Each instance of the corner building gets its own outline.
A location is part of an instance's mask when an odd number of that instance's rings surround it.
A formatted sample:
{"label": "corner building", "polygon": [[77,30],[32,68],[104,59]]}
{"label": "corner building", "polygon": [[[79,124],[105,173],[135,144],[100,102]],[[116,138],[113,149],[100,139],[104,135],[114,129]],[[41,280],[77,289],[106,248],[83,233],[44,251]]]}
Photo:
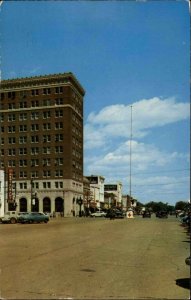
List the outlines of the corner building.
{"label": "corner building", "polygon": [[0,168],[5,171],[6,187],[10,168],[13,175],[12,191],[14,196],[14,203],[8,199],[8,194],[6,193],[5,201],[6,211],[13,210],[15,205],[17,211],[41,211],[58,214],[65,216],[73,216],[79,214],[78,198],[83,198],[83,98],[86,92],[72,73],[58,74],[8,80],[1,81],[0,115],[1,121],[0,146]]}

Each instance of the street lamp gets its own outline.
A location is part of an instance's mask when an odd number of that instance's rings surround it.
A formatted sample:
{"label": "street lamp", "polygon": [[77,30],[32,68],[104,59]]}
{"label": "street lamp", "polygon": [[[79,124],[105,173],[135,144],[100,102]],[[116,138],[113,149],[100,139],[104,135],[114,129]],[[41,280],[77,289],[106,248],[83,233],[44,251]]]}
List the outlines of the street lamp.
{"label": "street lamp", "polygon": [[33,212],[36,202],[35,204],[36,200],[35,202],[37,194],[36,193],[34,190],[34,181],[35,180],[31,179],[31,209]]}
{"label": "street lamp", "polygon": [[79,204],[80,209],[79,213],[79,217],[81,217],[82,216],[81,207],[83,203],[83,200],[80,195],[80,198],[77,199],[77,203]]}

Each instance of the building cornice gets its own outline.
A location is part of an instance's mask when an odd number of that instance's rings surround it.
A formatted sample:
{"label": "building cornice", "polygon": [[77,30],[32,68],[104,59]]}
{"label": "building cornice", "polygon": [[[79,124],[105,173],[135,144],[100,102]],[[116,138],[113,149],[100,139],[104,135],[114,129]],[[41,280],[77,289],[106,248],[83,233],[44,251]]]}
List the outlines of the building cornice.
{"label": "building cornice", "polygon": [[85,95],[85,91],[79,82],[76,78],[73,73],[69,72],[70,73],[63,73],[46,75],[29,77],[22,78],[18,78],[3,80],[1,80],[0,87],[1,85],[1,90],[4,90],[18,88],[25,88],[29,87],[34,89],[38,87],[43,85],[48,86],[52,84],[57,84],[68,83],[72,82],[72,84],[76,86],[83,96]]}

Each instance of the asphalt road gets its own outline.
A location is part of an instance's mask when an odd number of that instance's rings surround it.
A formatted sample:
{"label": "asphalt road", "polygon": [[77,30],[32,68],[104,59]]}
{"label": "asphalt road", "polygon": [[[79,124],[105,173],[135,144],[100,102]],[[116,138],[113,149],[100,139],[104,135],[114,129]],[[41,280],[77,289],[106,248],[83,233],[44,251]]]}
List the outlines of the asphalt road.
{"label": "asphalt road", "polygon": [[103,219],[77,218],[52,220],[47,224],[28,224],[0,225],[0,282],[1,298],[11,299],[62,299],[66,298],[83,299],[189,299],[188,279],[190,274],[190,269],[185,263],[185,258],[189,256],[190,248],[189,237],[174,216],[164,219],[158,219],[154,217],[146,220],[137,215],[134,219],[113,220]]}

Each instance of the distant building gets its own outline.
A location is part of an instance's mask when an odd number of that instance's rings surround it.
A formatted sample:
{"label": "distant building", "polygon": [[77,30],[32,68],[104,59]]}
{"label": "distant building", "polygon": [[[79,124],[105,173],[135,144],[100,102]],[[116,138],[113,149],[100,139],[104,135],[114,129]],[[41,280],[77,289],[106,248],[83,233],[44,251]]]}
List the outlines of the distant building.
{"label": "distant building", "polygon": [[122,205],[122,184],[123,183],[119,182],[115,184],[104,184],[105,200],[105,201],[108,205],[109,208],[112,204],[112,206],[121,207]]}
{"label": "distant building", "polygon": [[128,208],[132,208],[136,207],[137,203],[137,200],[132,197],[131,197],[128,195],[123,195],[122,197],[122,201],[124,210],[127,210]]}
{"label": "distant building", "polygon": [[97,175],[90,175],[92,176],[87,176],[85,177],[89,180],[90,186],[90,190],[92,197],[92,202],[94,202],[96,208],[100,209],[104,208],[104,184],[105,178],[103,176]]}
{"label": "distant building", "polygon": [[64,73],[58,74],[8,80],[1,80],[0,106],[1,132],[0,167],[5,170],[7,183],[8,170],[12,170],[12,180],[16,190],[16,199],[8,198],[8,205],[6,205],[6,210],[13,210],[15,203],[17,211],[36,211],[53,212],[67,216],[79,215],[79,207],[77,199],[83,198],[83,98],[86,92],[72,73]]}

